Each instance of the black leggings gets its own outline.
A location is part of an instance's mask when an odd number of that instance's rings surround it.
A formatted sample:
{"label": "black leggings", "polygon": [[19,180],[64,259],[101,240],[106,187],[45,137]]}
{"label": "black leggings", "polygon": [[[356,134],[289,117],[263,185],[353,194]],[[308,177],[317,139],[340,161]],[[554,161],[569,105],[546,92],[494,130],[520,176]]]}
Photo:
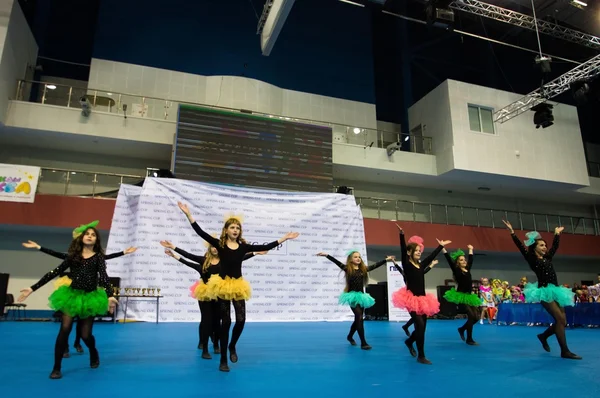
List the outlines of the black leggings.
{"label": "black leggings", "polygon": [[[241,335],[244,328],[246,317],[245,300],[225,300],[219,299],[220,312],[221,316],[220,340],[221,344],[221,363],[227,363],[227,347],[231,351],[235,352],[235,347]],[[230,345],[229,342],[229,332],[231,325],[231,303],[233,303],[236,317],[236,322],[233,330]]]}
{"label": "black leggings", "polygon": [[480,315],[480,311],[479,307],[466,306],[467,315],[467,319],[465,324],[458,329],[467,332],[467,342],[474,342],[472,335],[473,331],[473,326],[478,322]]}
{"label": "black leggings", "polygon": [[214,300],[215,301],[198,301],[201,313],[201,321],[199,325],[199,342],[207,349],[209,337],[211,338],[215,347],[219,347],[220,326],[220,310],[218,301]]}
{"label": "black leggings", "polygon": [[[63,355],[68,346],[68,340],[72,327],[74,318],[64,314],[62,315],[61,326],[56,340],[55,349],[55,355],[54,370],[60,371],[63,357]],[[95,345],[95,339],[92,332],[94,317],[89,317],[87,318],[78,320],[78,325],[81,324],[81,337],[88,348],[90,353],[90,360],[92,363],[98,361],[98,352]]]}
{"label": "black leggings", "polygon": [[567,323],[566,318],[565,309],[561,307],[554,301],[549,303],[541,301],[541,303],[544,308],[553,318],[555,322],[542,333],[543,338],[547,339],[553,335],[556,335],[557,340],[561,349],[561,354],[571,353],[567,345],[565,328]]}
{"label": "black leggings", "polygon": [[414,312],[410,312],[411,318],[414,324],[415,328],[411,335],[406,341],[411,344],[414,342],[416,342],[418,354],[419,358],[425,358],[424,348],[425,334],[426,327],[427,321],[427,315],[419,315]]}
{"label": "black leggings", "polygon": [[361,346],[365,346],[368,345],[365,338],[364,327],[364,318],[363,320],[364,309],[359,305],[350,308],[354,314],[354,320],[351,326],[349,334],[347,339],[352,339],[355,332],[358,332],[359,337],[361,341]]}

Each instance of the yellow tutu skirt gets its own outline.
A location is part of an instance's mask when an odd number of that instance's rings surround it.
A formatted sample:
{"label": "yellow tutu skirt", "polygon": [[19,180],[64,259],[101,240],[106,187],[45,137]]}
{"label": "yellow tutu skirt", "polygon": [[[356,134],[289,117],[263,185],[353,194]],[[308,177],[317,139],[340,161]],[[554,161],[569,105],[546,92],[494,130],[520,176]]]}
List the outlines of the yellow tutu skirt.
{"label": "yellow tutu skirt", "polygon": [[207,284],[207,296],[215,299],[217,298],[225,300],[249,300],[251,297],[251,285],[243,277],[237,278],[225,277],[225,280],[218,275],[212,275]]}
{"label": "yellow tutu skirt", "polygon": [[201,280],[197,281],[194,285],[190,287],[191,296],[197,300],[200,301],[210,301],[214,299],[210,297],[207,284],[206,284]]}
{"label": "yellow tutu skirt", "polygon": [[63,276],[55,281],[54,283],[55,289],[57,289],[63,286],[70,286],[72,282],[72,280],[67,276]]}

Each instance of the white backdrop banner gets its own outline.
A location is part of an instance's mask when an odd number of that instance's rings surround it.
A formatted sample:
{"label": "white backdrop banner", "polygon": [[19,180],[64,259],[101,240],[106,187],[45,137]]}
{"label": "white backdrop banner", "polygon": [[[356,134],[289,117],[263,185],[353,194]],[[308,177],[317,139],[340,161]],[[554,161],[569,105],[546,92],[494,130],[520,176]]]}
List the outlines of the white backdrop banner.
{"label": "white backdrop banner", "polygon": [[33,203],[34,201],[41,169],[39,167],[5,164],[0,164],[0,201],[20,202],[29,203]]}
{"label": "white backdrop banner", "polygon": [[[122,277],[121,287],[161,288],[160,321],[198,321],[199,313],[197,301],[190,297],[189,288],[199,277],[197,272],[165,255],[159,240],[168,240],[178,247],[195,254],[204,255],[206,247],[177,206],[178,201],[188,204],[191,212],[201,228],[211,234],[220,234],[226,215],[232,213],[243,218],[243,236],[248,242],[260,244],[271,242],[293,230],[301,233],[297,239],[288,241],[263,256],[257,256],[243,263],[243,275],[252,285],[252,297],[247,304],[247,321],[336,321],[352,319],[352,314],[347,307],[337,305],[337,300],[344,287],[344,277],[339,268],[324,258],[315,255],[322,250],[344,261],[347,249],[358,249],[367,262],[362,214],[352,195],[285,192],[215,185],[175,179],[147,178],[142,190],[122,185],[117,202],[107,247],[108,254],[135,244],[139,249],[135,254],[107,261],[109,275]],[[156,314],[155,302],[129,301],[128,318],[145,321],[154,321]]]}
{"label": "white backdrop banner", "polygon": [[[394,307],[392,301],[392,294],[396,291],[406,286],[405,285],[404,279],[401,273],[395,268],[393,264],[389,263],[388,262],[387,267],[388,295],[389,321],[405,321],[410,319],[410,314],[405,310]],[[395,262],[401,267],[403,267],[402,263],[398,261]]]}

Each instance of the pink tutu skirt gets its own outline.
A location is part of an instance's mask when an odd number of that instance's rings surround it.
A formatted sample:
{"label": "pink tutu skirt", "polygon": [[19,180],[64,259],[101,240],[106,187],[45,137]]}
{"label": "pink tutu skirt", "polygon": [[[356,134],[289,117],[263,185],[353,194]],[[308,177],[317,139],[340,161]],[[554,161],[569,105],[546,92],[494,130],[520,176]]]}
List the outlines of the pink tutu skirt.
{"label": "pink tutu skirt", "polygon": [[424,296],[416,296],[405,288],[405,286],[392,294],[392,302],[395,308],[405,309],[409,312],[415,312],[419,315],[424,315],[431,316],[437,314],[440,309],[440,305],[437,299],[434,295],[428,294]]}

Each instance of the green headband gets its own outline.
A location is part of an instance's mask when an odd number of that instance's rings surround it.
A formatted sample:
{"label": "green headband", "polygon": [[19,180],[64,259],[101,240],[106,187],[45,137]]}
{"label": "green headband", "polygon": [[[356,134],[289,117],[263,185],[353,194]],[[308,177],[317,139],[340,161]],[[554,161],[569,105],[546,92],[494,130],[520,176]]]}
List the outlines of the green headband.
{"label": "green headband", "polygon": [[450,256],[454,263],[455,263],[460,256],[465,256],[465,253],[460,249],[458,249],[450,254]]}
{"label": "green headband", "polygon": [[73,230],[72,234],[73,238],[74,239],[75,239],[82,234],[88,229],[90,228],[94,228],[99,224],[99,220],[95,220],[85,225],[81,225]]}

